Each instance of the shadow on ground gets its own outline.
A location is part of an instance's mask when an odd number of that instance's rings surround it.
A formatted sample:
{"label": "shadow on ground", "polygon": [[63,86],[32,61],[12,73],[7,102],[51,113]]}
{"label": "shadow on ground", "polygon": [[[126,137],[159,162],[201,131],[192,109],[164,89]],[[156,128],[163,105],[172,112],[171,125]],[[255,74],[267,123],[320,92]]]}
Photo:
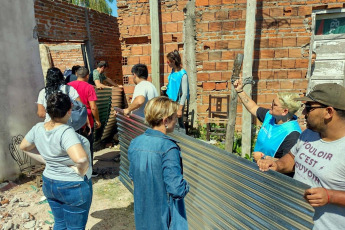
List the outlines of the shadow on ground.
{"label": "shadow on ground", "polygon": [[106,229],[127,230],[135,229],[135,226],[134,221],[129,221],[133,219],[134,219],[133,212],[132,212],[134,204],[132,202],[128,207],[122,208],[115,208],[107,209],[99,211],[92,212],[91,215],[92,217],[97,219],[101,219],[101,221],[94,225],[91,229],[92,230],[102,230]]}

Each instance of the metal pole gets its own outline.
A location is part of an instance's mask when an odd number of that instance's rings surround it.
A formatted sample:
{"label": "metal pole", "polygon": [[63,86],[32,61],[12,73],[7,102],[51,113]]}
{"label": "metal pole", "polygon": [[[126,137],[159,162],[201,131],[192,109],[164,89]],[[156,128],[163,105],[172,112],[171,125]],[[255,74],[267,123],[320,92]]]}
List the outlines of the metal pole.
{"label": "metal pole", "polygon": [[[247,0],[246,24],[245,33],[244,55],[243,68],[243,78],[244,82],[246,78],[251,78],[246,80],[252,79],[253,58],[254,50],[255,28],[256,3],[256,0]],[[251,155],[251,145],[252,123],[252,116],[246,109],[243,104],[242,123],[242,157],[245,157],[246,154]],[[244,86],[244,90],[251,98],[252,90],[252,84],[248,84]]]}
{"label": "metal pole", "polygon": [[159,95],[160,95],[160,51],[159,22],[159,17],[158,13],[159,1],[157,0],[150,0],[149,5],[150,3],[150,15],[151,37],[151,71],[152,82],[156,88]]}

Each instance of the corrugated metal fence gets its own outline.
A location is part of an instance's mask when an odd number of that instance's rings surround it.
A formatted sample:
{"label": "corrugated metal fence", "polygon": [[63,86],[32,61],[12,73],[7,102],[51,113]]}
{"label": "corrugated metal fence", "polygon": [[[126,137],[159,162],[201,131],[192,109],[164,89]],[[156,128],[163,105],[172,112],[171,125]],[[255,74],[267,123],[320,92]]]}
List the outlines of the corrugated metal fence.
{"label": "corrugated metal fence", "polygon": [[[182,152],[185,179],[190,183],[190,191],[185,198],[188,220],[190,229],[311,229],[313,225],[312,217],[314,213],[313,209],[303,198],[304,191],[308,186],[284,175],[273,171],[263,173],[259,171],[256,164],[181,133],[175,132],[169,135],[179,142]],[[127,158],[127,151],[131,140],[145,131],[147,127],[144,123],[142,118],[132,115],[129,119],[119,114],[117,118],[120,137],[121,153],[120,179],[129,190],[134,191],[128,176],[129,162]]]}

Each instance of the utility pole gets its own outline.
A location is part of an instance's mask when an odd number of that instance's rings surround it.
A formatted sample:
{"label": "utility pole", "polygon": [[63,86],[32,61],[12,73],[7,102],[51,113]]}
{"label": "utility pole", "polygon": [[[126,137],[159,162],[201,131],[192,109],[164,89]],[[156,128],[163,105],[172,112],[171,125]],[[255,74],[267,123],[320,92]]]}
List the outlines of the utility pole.
{"label": "utility pole", "polygon": [[156,88],[159,95],[160,95],[161,90],[160,89],[161,85],[160,84],[160,40],[159,33],[160,35],[159,26],[159,17],[158,13],[159,1],[157,0],[150,0],[149,4],[150,6],[150,12],[151,44],[151,72],[152,82],[153,84]]}
{"label": "utility pole", "polygon": [[[243,70],[243,81],[251,81],[253,77],[252,78],[253,58],[254,51],[255,29],[256,2],[256,0],[247,0],[246,20],[245,35],[244,53]],[[242,120],[242,157],[245,157],[246,154],[250,155],[251,151],[251,146],[252,124],[252,116],[243,105]],[[250,98],[252,93],[252,84],[248,84],[243,87],[245,92]]]}

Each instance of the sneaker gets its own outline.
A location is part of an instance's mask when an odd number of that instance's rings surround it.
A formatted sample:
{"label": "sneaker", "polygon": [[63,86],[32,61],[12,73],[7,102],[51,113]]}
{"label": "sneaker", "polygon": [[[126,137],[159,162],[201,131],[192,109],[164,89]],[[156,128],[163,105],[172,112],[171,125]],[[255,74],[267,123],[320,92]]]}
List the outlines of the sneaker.
{"label": "sneaker", "polygon": [[98,176],[98,173],[97,173],[93,171],[91,177],[93,178]]}

